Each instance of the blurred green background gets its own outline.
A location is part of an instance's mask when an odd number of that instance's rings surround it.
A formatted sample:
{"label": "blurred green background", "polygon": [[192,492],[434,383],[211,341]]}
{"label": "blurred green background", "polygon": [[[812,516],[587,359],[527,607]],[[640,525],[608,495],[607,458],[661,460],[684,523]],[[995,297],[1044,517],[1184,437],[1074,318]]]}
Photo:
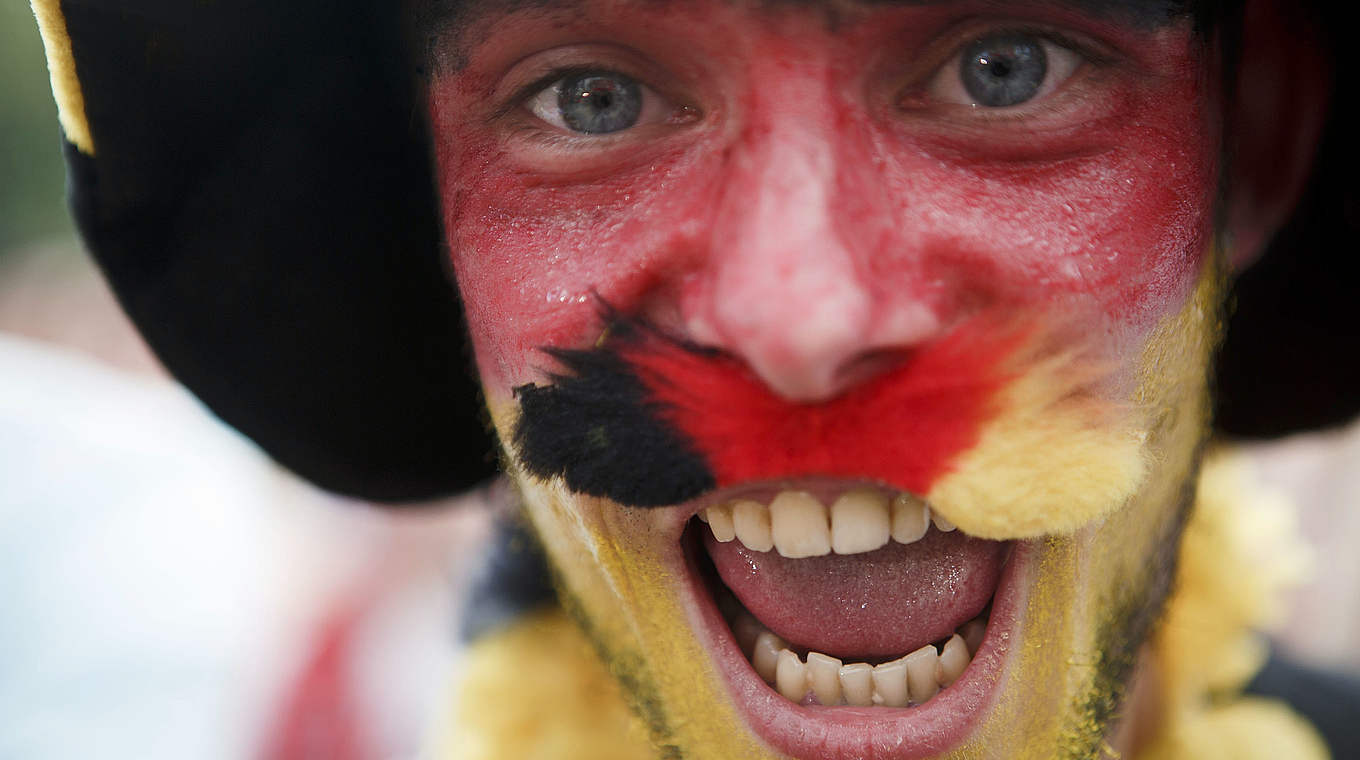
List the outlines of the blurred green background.
{"label": "blurred green background", "polygon": [[61,136],[51,92],[43,49],[31,9],[26,0],[0,0],[0,259],[8,258],[17,251],[54,238],[69,240],[75,234],[66,209],[64,195],[64,173],[61,155]]}

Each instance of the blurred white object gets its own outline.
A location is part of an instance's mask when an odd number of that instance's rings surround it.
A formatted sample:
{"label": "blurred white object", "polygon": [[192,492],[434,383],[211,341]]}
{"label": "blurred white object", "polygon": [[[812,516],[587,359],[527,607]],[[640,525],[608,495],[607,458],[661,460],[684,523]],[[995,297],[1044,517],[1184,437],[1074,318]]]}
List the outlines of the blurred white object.
{"label": "blurred white object", "polygon": [[1314,549],[1318,560],[1313,582],[1294,593],[1286,624],[1272,634],[1294,657],[1324,668],[1342,668],[1360,675],[1360,439],[1360,419],[1340,428],[1294,435],[1275,441],[1255,443],[1246,447],[1264,484],[1286,491],[1299,506],[1302,532]]}
{"label": "blurred white object", "polygon": [[122,373],[74,354],[0,333],[0,759],[237,760],[259,756],[312,649],[318,627],[342,604],[363,600],[366,611],[351,639],[355,642],[348,673],[374,751],[385,758],[416,753],[434,697],[448,676],[453,649],[451,554],[481,536],[473,510],[394,517],[311,489],[277,467],[243,438],[211,418],[184,390],[166,380]]}

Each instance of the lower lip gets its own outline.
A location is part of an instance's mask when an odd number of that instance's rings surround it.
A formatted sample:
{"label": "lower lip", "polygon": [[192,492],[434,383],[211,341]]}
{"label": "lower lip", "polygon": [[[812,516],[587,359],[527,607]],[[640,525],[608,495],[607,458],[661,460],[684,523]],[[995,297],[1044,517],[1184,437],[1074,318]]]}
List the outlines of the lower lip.
{"label": "lower lip", "polygon": [[696,629],[707,638],[714,661],[726,679],[730,695],[751,730],[774,749],[789,757],[811,760],[909,760],[932,757],[960,746],[974,731],[981,716],[989,709],[1007,657],[1022,599],[1020,579],[1031,559],[1033,543],[1015,543],[993,598],[986,636],[961,678],[923,705],[909,708],[800,706],[786,699],[766,684],[756,673],[740,649],[698,571],[694,553],[704,549],[687,534],[685,548],[690,608],[698,615]]}

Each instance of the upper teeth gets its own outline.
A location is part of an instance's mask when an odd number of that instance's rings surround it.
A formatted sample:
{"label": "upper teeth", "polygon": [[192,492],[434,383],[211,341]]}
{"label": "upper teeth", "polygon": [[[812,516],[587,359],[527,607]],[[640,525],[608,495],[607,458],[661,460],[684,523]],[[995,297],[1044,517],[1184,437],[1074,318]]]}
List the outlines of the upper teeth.
{"label": "upper teeth", "polygon": [[939,531],[952,531],[956,527],[939,515],[933,515],[929,506],[917,497],[903,492],[893,496],[874,488],[856,488],[843,493],[828,508],[813,494],[799,490],[781,490],[767,505],[750,499],[737,499],[709,507],[700,513],[699,518],[708,524],[716,540],[723,542],[736,540],[752,551],[767,552],[773,549],[785,558],[800,558],[825,555],[830,553],[849,554],[873,551],[893,540],[904,544],[921,540],[933,521]]}

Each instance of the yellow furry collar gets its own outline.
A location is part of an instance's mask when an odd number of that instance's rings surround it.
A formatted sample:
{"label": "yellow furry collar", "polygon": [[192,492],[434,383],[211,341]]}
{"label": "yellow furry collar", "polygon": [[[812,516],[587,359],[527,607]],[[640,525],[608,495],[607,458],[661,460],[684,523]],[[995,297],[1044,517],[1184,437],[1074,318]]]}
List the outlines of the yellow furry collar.
{"label": "yellow furry collar", "polygon": [[1295,512],[1285,498],[1260,486],[1243,455],[1220,451],[1209,458],[1201,474],[1195,510],[1185,532],[1176,586],[1153,644],[1161,685],[1162,729],[1138,760],[1262,760],[1288,758],[1324,760],[1331,755],[1311,725],[1278,700],[1240,695],[1243,688],[1265,662],[1268,648],[1258,631],[1279,616],[1284,592],[1304,579],[1311,556],[1298,531]]}
{"label": "yellow furry collar", "polygon": [[[1152,646],[1161,694],[1159,728],[1137,760],[1327,760],[1328,752],[1313,728],[1286,705],[1275,700],[1241,695],[1242,688],[1265,661],[1266,645],[1255,631],[1277,615],[1282,591],[1302,579],[1309,555],[1297,534],[1293,512],[1282,499],[1252,484],[1250,469],[1241,457],[1221,452],[1209,458],[1201,476],[1195,512],[1186,530],[1176,587]],[[653,757],[645,730],[626,707],[617,685],[594,655],[585,639],[561,612],[553,611],[526,616],[498,634],[484,638],[468,650],[455,719],[441,730],[434,756],[443,760],[642,760]],[[506,683],[526,684],[522,689],[506,690]]]}

